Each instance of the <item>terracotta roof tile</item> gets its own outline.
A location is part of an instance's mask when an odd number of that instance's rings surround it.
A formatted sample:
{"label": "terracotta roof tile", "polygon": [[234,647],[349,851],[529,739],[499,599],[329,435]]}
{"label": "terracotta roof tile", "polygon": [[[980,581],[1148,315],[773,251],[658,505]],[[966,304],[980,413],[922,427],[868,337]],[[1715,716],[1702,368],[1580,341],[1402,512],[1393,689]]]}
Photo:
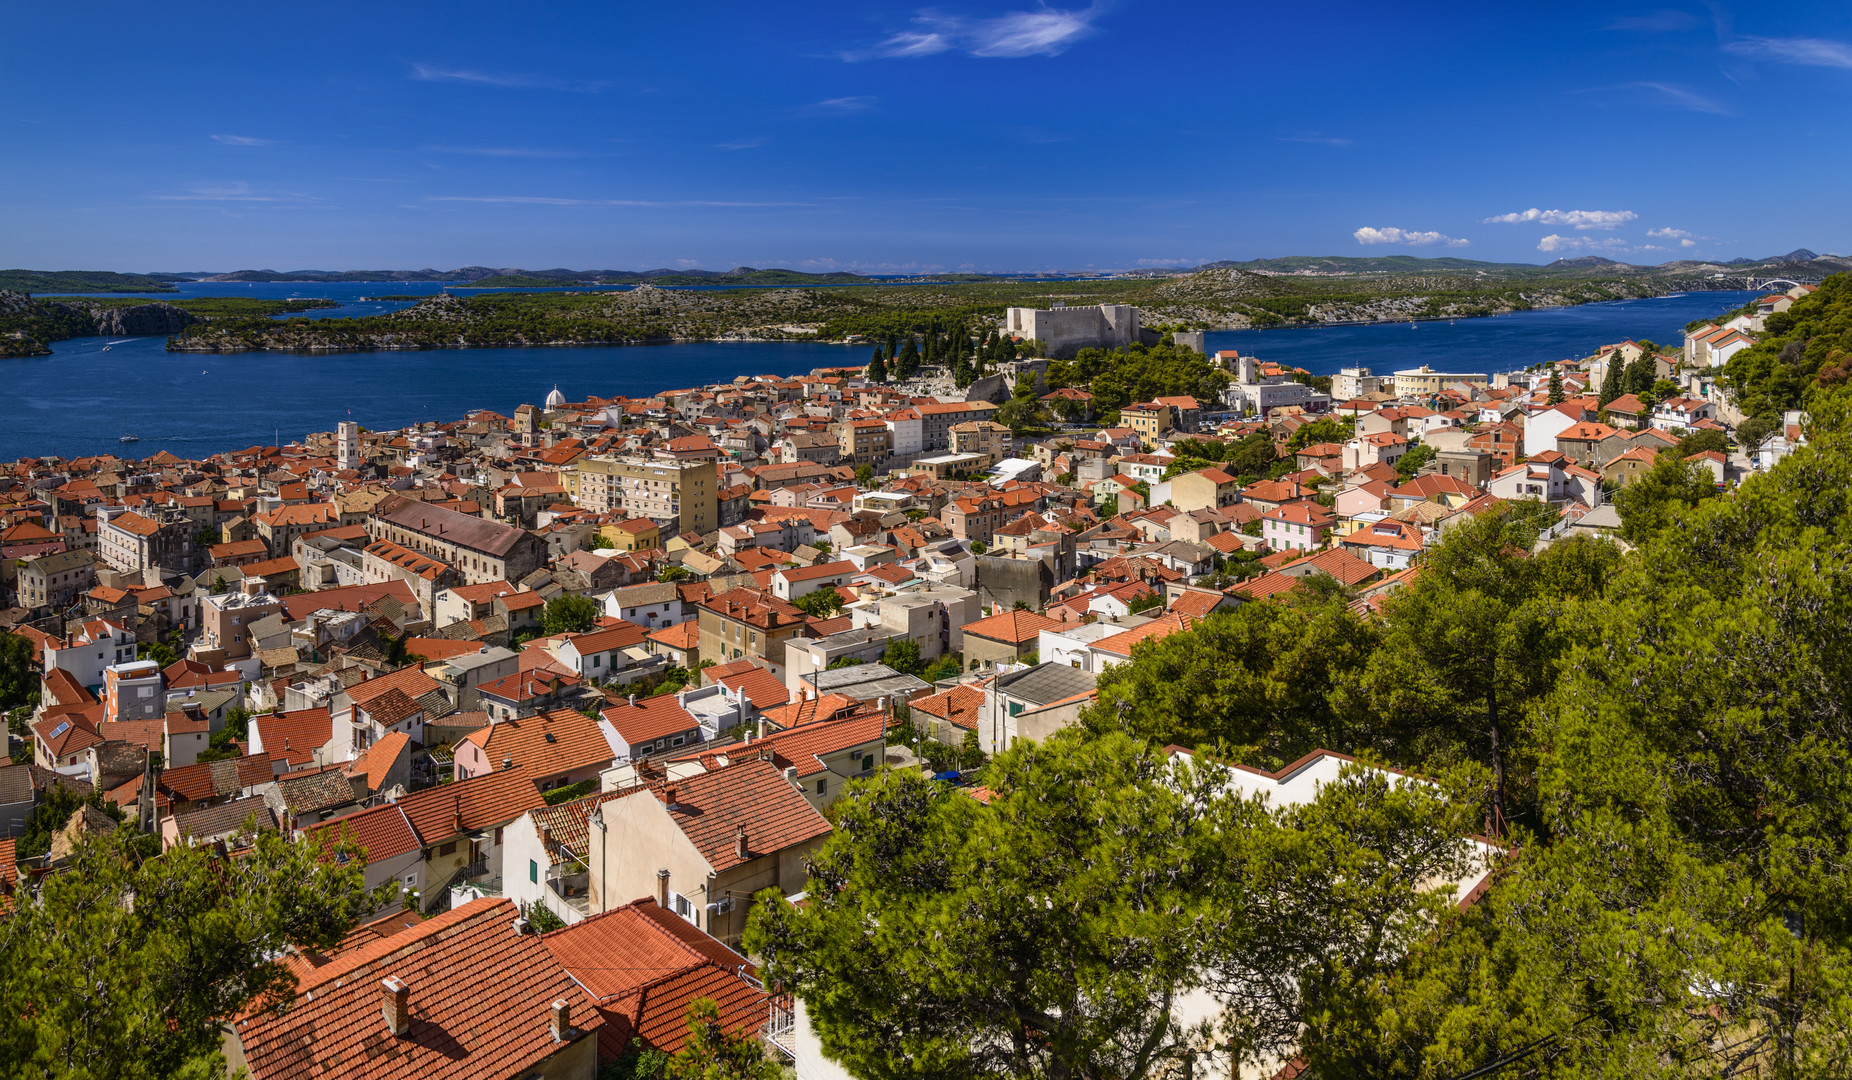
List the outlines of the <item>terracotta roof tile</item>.
{"label": "terracotta roof tile", "polygon": [[[286,1012],[257,1012],[236,1025],[253,1080],[364,1076],[369,1080],[413,1080],[441,1076],[449,1080],[498,1080],[521,1075],[561,1051],[548,1029],[549,1005],[558,998],[569,1002],[574,1028],[595,1038],[604,1022],[593,1003],[537,936],[516,934],[511,927],[520,912],[510,900],[485,898],[374,943],[356,947],[321,966],[299,971],[297,993]],[[410,1031],[401,1037],[388,1031],[380,1014],[381,982],[397,977],[409,986]]]}

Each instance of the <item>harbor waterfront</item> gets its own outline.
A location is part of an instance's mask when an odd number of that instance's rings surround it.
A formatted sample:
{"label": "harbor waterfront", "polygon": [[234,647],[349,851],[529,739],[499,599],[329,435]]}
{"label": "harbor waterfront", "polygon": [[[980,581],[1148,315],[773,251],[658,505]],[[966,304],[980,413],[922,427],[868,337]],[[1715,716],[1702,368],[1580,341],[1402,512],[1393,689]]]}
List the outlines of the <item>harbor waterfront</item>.
{"label": "harbor waterfront", "polygon": [[[165,448],[185,458],[300,437],[350,418],[380,431],[423,421],[453,421],[476,407],[509,413],[522,402],[539,402],[556,383],[569,398],[646,395],[668,389],[730,381],[740,375],[798,375],[820,367],[866,363],[869,348],[814,342],[692,342],[657,345],[500,348],[392,352],[188,354],[166,352],[164,336],[76,339],[53,343],[51,356],[0,361],[10,414],[0,431],[0,461],[50,453],[67,457],[108,452],[147,456]],[[1603,344],[1639,337],[1676,346],[1686,322],[1731,311],[1755,294],[1743,292],[1700,292],[1451,321],[1215,332],[1206,335],[1208,350],[1234,349],[1321,375],[1360,365],[1380,373],[1428,364],[1438,370],[1490,373],[1590,353]],[[343,307],[308,313],[322,318],[373,315],[404,305],[360,298],[438,292],[442,286],[430,283],[232,283],[185,283],[182,294],[339,299]],[[97,423],[72,423],[78,402]],[[132,448],[117,444],[121,430],[141,437]]]}

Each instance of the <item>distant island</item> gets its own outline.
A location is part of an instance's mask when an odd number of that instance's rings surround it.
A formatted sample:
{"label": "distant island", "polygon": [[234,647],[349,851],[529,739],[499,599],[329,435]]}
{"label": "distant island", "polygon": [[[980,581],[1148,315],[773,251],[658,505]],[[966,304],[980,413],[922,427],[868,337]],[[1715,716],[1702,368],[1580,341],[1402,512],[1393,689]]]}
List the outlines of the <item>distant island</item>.
{"label": "distant island", "polygon": [[49,355],[51,342],[80,337],[96,336],[173,334],[195,324],[221,318],[259,318],[341,306],[333,300],[320,300],[204,297],[152,303],[125,297],[29,297],[22,293],[0,289],[0,359]]}
{"label": "distant island", "polygon": [[127,274],[103,271],[38,271],[19,269],[0,270],[0,290],[25,293],[64,292],[141,293],[176,292],[173,281],[186,279],[154,274]]}

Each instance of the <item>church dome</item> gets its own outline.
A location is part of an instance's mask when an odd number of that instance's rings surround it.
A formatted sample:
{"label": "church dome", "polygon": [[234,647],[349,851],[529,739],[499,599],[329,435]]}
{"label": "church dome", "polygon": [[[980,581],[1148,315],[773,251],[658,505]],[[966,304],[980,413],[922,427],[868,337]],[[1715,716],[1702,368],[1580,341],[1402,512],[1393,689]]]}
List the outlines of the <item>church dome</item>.
{"label": "church dome", "polygon": [[548,394],[545,400],[545,409],[550,410],[562,407],[566,401],[565,397],[556,385],[554,389]]}

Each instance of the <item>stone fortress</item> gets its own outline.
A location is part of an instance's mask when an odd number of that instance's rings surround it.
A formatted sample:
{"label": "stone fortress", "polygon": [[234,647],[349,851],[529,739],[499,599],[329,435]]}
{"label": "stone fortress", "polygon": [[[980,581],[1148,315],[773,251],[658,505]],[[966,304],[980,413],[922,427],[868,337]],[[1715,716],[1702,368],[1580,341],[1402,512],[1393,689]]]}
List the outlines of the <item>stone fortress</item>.
{"label": "stone fortress", "polygon": [[1147,344],[1156,344],[1157,334],[1140,329],[1140,309],[1127,305],[1103,304],[1093,306],[1068,308],[1058,301],[1051,309],[1009,308],[1005,314],[1004,333],[1040,341],[1046,346],[1045,355],[1050,358],[1067,358],[1084,348],[1117,348],[1143,341]]}

